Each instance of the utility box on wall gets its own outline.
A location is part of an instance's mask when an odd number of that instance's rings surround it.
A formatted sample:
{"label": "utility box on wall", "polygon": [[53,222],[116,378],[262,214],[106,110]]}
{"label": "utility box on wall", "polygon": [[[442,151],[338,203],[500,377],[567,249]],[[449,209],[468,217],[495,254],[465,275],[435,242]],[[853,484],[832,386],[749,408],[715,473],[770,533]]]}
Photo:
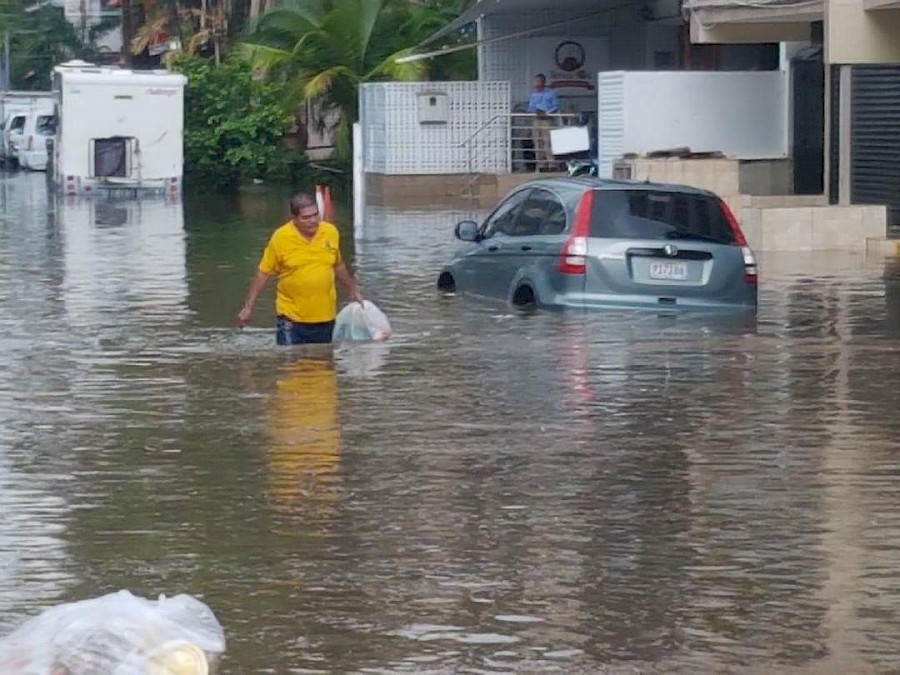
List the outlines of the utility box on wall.
{"label": "utility box on wall", "polygon": [[446,124],[449,120],[449,103],[447,94],[442,92],[422,92],[418,94],[418,120],[420,124]]}

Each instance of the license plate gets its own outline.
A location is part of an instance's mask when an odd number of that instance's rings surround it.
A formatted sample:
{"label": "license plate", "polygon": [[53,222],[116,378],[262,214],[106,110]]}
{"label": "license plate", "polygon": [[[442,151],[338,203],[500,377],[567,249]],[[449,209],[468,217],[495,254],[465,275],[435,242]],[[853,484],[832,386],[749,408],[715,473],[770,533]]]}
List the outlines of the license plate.
{"label": "license plate", "polygon": [[682,281],[687,280],[688,276],[687,263],[667,262],[651,262],[649,270],[649,275],[651,279],[661,280]]}

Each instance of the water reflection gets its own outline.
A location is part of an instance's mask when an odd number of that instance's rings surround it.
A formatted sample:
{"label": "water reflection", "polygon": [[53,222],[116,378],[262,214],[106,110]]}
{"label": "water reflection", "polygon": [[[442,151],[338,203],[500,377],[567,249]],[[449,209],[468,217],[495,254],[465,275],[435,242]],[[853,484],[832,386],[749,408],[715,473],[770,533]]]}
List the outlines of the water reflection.
{"label": "water reflection", "polygon": [[120,314],[124,311],[136,313],[138,320],[170,323],[186,316],[187,282],[183,207],[178,201],[156,198],[107,201],[69,196],[58,199],[52,216],[64,242],[65,305],[67,319],[74,324],[81,323],[100,324],[106,327],[123,324]]}
{"label": "water reflection", "polygon": [[65,469],[55,456],[60,444],[56,430],[72,421],[72,407],[69,399],[71,366],[68,356],[45,346],[65,335],[65,325],[57,323],[62,312],[62,241],[47,216],[46,186],[43,177],[31,174],[0,181],[0,301],[4,310],[0,316],[0,501],[0,633],[24,615],[36,613],[41,606],[58,600],[71,582],[70,556],[64,531],[70,521],[70,505],[62,489],[67,479]]}
{"label": "water reflection", "polygon": [[278,369],[272,401],[268,404],[266,459],[271,478],[270,495],[277,511],[290,513],[311,505],[313,513],[306,512],[303,525],[308,528],[310,516],[326,516],[331,504],[339,493],[341,436],[338,415],[337,378],[330,354],[303,356],[291,359]]}

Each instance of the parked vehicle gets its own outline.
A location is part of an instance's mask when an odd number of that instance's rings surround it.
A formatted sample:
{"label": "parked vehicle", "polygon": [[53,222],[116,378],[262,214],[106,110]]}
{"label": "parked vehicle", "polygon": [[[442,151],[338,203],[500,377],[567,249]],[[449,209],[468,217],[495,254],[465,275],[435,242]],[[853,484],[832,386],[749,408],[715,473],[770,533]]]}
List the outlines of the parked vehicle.
{"label": "parked vehicle", "polygon": [[684,186],[569,177],[531,181],[513,190],[480,225],[473,221],[463,221],[456,226],[456,237],[465,243],[439,275],[438,288],[446,292],[458,292],[499,299],[520,307],[593,308],[622,306],[662,308],[729,308],[752,309],[757,306],[757,264],[737,221],[727,205],[711,192]]}
{"label": "parked vehicle", "polygon": [[566,175],[570,177],[587,176],[598,177],[599,167],[594,159],[571,159],[566,162]]}
{"label": "parked vehicle", "polygon": [[24,130],[28,115],[25,111],[11,114],[4,123],[3,137],[4,159],[4,164],[11,168],[18,168],[18,151],[22,144],[24,137]]}
{"label": "parked vehicle", "polygon": [[100,67],[79,61],[72,61],[54,67],[53,86],[59,98],[58,128],[50,161],[51,178],[57,190],[66,194],[94,194],[98,192],[163,192],[167,194],[180,194],[183,169],[183,97],[186,77],[163,70],[137,71],[111,67]]}
{"label": "parked vehicle", "polygon": [[21,143],[25,122],[29,113],[37,113],[52,114],[55,109],[55,99],[52,92],[20,92],[8,91],[0,93],[0,142],[0,162],[5,166],[16,166],[18,159],[16,152],[12,147],[14,142],[17,146]]}
{"label": "parked vehicle", "polygon": [[26,120],[23,136],[22,146],[18,150],[18,160],[21,167],[28,170],[37,171],[45,171],[48,163],[48,150],[47,143],[48,139],[53,138],[56,132],[56,117],[52,114],[40,114],[30,113]]}
{"label": "parked vehicle", "polygon": [[37,109],[52,109],[56,99],[55,95],[50,91],[0,91],[0,118],[5,119],[17,112],[26,112]]}

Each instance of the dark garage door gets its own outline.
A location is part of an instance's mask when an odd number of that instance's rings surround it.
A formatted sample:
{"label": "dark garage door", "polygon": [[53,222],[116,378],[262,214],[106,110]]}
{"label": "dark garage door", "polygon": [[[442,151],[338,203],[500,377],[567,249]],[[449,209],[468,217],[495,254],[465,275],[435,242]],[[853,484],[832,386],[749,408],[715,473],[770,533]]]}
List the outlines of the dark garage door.
{"label": "dark garage door", "polygon": [[851,198],[853,203],[864,204],[887,204],[889,228],[893,235],[900,235],[900,66],[886,66],[855,66],[852,70],[852,132],[851,136],[852,162]]}

